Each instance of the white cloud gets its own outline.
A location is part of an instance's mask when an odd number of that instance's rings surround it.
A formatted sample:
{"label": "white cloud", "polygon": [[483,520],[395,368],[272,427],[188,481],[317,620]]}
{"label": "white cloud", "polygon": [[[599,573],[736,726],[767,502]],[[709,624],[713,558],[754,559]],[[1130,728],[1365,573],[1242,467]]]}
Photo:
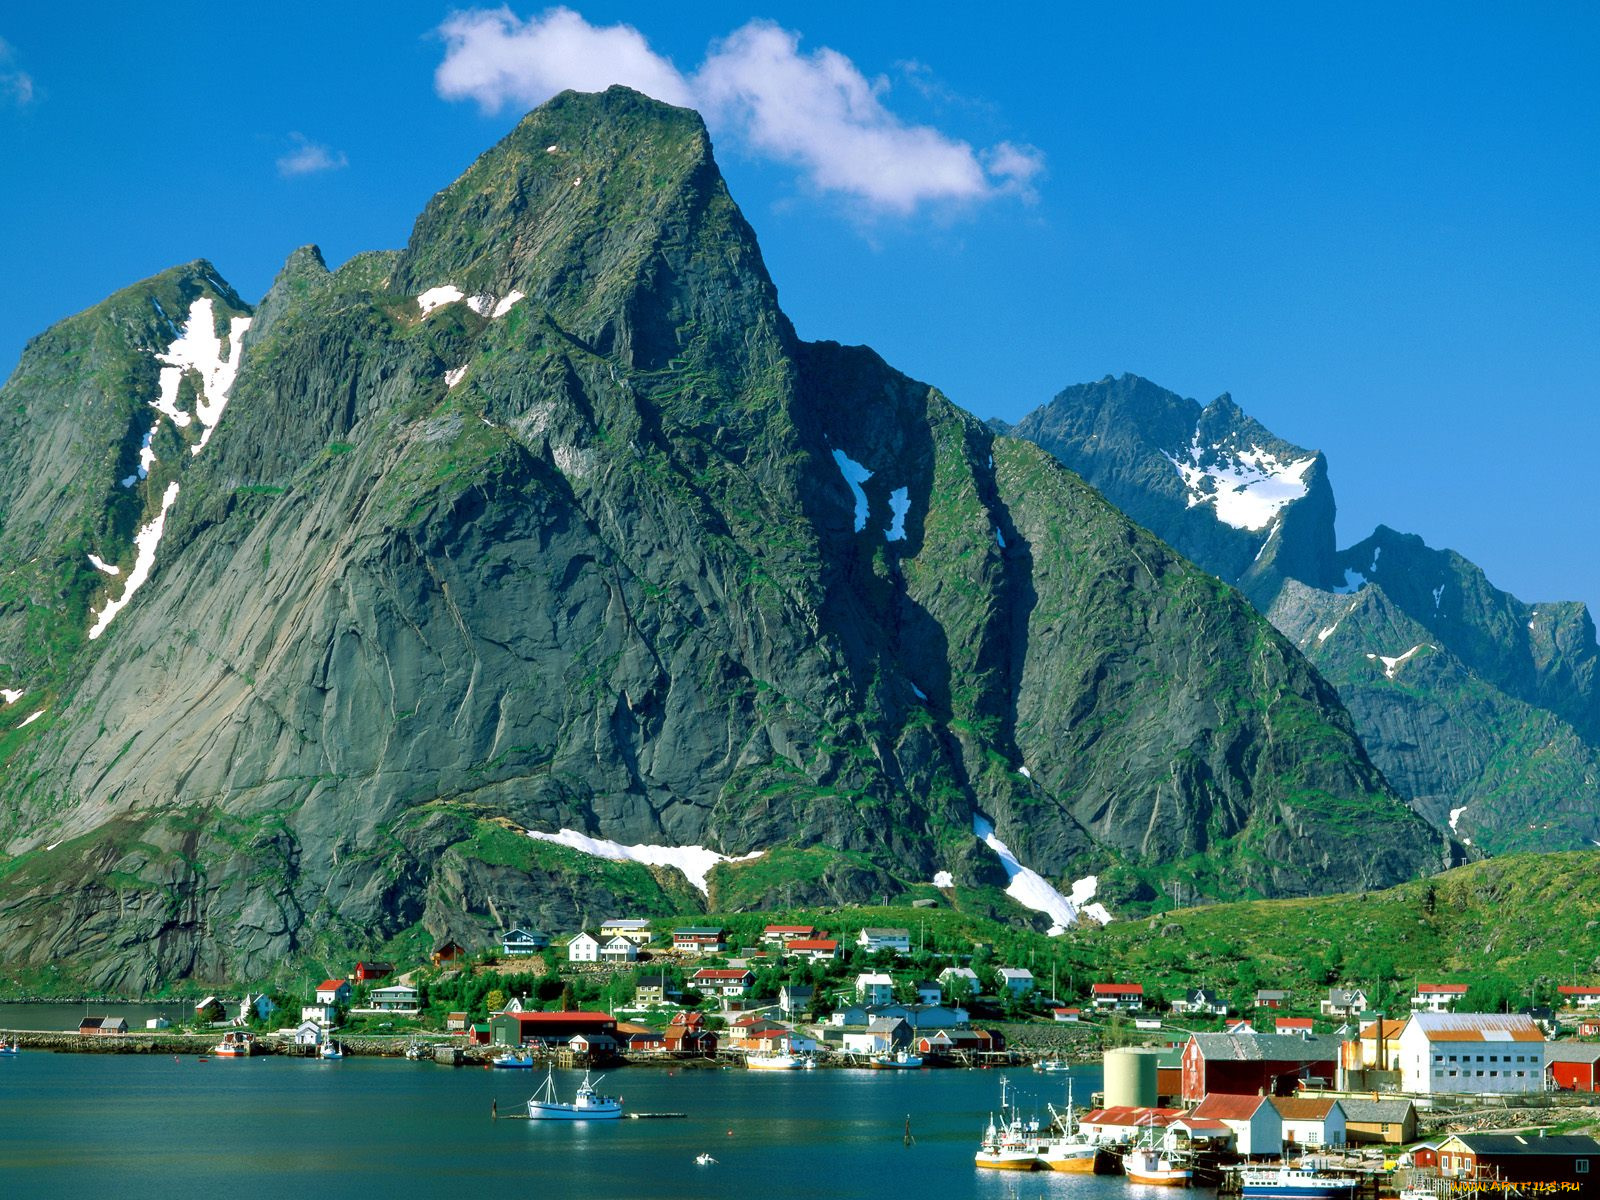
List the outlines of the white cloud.
{"label": "white cloud", "polygon": [[289,136],[294,145],[292,150],[277,160],[279,174],[289,177],[345,168],[349,163],[343,151],[333,151],[325,145],[314,143],[298,132],[292,132]]}
{"label": "white cloud", "polygon": [[4,39],[0,39],[0,97],[5,97],[20,107],[30,104],[35,99],[36,89],[34,79],[29,73],[15,68],[15,51]]}
{"label": "white cloud", "polygon": [[567,88],[594,92],[619,82],[665,101],[699,108],[717,133],[729,133],[752,153],[796,166],[815,189],[852,198],[875,210],[906,214],[926,203],[977,202],[1003,195],[1030,197],[1044,160],[1036,149],[1004,142],[982,151],[931,126],[906,123],[883,103],[890,86],[883,78],[869,80],[849,58],[827,47],[803,54],[798,35],[764,19],[751,21],[712,46],[697,73],[684,75],[631,26],[594,27],[570,9],[557,8],[525,21],[505,8],[456,13],[439,28],[448,48],[434,80],[442,98],[474,100],[486,114],[511,103],[530,107]]}
{"label": "white cloud", "polygon": [[613,84],[623,84],[671,104],[691,105],[689,86],[671,62],[651,51],[644,36],[630,26],[591,27],[580,15],[566,8],[554,8],[524,22],[505,7],[493,10],[476,9],[453,14],[437,30],[447,42],[447,54],[435,74],[436,90],[445,99],[474,99],[485,113],[495,113],[508,103],[532,107],[562,90],[600,91]]}

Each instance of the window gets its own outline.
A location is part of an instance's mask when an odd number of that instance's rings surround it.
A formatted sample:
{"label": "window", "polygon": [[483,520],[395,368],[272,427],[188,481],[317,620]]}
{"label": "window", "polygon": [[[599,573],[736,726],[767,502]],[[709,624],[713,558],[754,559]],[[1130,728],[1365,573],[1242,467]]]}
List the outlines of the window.
{"label": "window", "polygon": [[1585,1158],[1575,1159],[1574,1166],[1574,1172],[1577,1174],[1586,1174],[1589,1170],[1589,1160]]}

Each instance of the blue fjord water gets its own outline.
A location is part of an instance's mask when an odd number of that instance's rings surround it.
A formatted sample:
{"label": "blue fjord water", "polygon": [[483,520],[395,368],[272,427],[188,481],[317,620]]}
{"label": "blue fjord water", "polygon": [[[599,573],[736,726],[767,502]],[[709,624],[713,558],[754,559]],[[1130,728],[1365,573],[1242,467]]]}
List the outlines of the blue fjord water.
{"label": "blue fjord water", "polygon": [[[138,1055],[24,1053],[0,1062],[0,1195],[40,1199],[175,1200],[185,1197],[350,1194],[392,1197],[565,1197],[629,1200],[798,1200],[804,1198],[1032,1200],[1036,1197],[1137,1200],[1162,1194],[1112,1178],[980,1172],[971,1165],[978,1135],[999,1098],[999,1071],[749,1073],[742,1070],[672,1072],[647,1068],[614,1071],[604,1089],[622,1094],[630,1111],[686,1112],[687,1119],[557,1124],[514,1119],[539,1074],[357,1058],[334,1063],[269,1057],[235,1061]],[[1064,1082],[1011,1070],[1027,1109],[1064,1099]],[[1074,1084],[1080,1097],[1099,1084],[1099,1071],[1088,1068]],[[579,1076],[557,1071],[558,1089],[569,1097]],[[693,1159],[707,1150],[720,1162],[699,1167]],[[916,1144],[902,1144],[908,1114]]]}

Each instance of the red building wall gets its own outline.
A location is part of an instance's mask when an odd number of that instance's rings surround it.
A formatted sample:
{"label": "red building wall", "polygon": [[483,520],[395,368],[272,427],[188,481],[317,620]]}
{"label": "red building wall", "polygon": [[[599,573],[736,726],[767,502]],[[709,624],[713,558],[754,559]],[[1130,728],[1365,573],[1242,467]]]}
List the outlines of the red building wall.
{"label": "red building wall", "polygon": [[1596,1091],[1595,1068],[1593,1064],[1566,1062],[1555,1062],[1549,1066],[1557,1087],[1561,1089],[1591,1092]]}

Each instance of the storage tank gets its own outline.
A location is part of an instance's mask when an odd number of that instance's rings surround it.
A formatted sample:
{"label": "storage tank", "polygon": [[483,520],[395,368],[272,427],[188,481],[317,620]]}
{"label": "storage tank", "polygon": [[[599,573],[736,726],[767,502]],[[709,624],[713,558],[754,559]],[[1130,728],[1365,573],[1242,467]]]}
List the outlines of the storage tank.
{"label": "storage tank", "polygon": [[1105,1106],[1155,1107],[1158,1097],[1157,1048],[1125,1048],[1108,1049],[1103,1055]]}

